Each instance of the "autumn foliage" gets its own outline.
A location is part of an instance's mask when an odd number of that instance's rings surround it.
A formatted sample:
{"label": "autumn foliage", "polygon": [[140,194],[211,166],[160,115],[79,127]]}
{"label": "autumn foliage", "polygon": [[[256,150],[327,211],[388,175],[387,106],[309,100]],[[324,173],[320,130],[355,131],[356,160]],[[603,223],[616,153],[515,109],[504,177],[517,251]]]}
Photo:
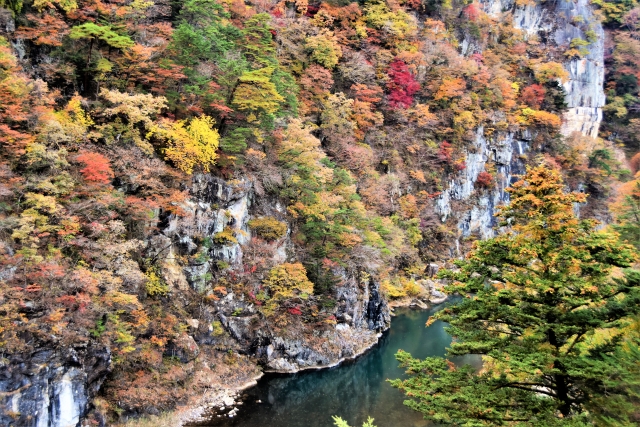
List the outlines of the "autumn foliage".
{"label": "autumn foliage", "polygon": [[481,11],[481,5],[475,2],[470,4],[463,9],[463,13],[467,19],[471,21],[475,21],[479,18]]}
{"label": "autumn foliage", "polygon": [[80,171],[86,181],[93,183],[104,184],[108,184],[115,175],[111,169],[109,159],[101,154],[93,152],[84,152],[76,157],[76,160],[84,165],[84,168],[80,169]]}
{"label": "autumn foliage", "polygon": [[494,178],[489,172],[483,171],[478,174],[478,176],[476,180],[476,185],[480,186],[482,188],[489,188],[494,182]]}
{"label": "autumn foliage", "polygon": [[520,96],[522,102],[533,108],[539,108],[544,100],[546,92],[543,86],[537,84],[533,84],[523,89]]}
{"label": "autumn foliage", "polygon": [[[222,366],[250,366],[225,350],[238,348],[221,318],[252,316],[251,328],[321,340],[313,330],[332,331],[344,306],[343,277],[372,280],[357,285],[381,284],[388,296],[420,296],[418,281],[428,263],[446,260],[454,242],[461,241],[457,221],[466,202],[454,198],[442,204],[452,184],[477,174],[468,159],[482,157],[486,170],[478,174],[471,197],[495,190],[506,178],[496,171],[504,160],[494,149],[522,137],[523,146],[565,169],[568,184],[609,198],[612,180],[623,174],[603,142],[573,141],[560,135],[567,77],[560,46],[515,29],[510,21],[483,12],[481,3],[372,0],[360,3],[187,0],[176,2],[62,0],[0,3],[14,19],[0,38],[0,353],[6,358],[51,349],[110,348],[114,367],[94,405],[104,424],[148,411],[164,412],[233,371]],[[621,122],[607,141],[640,135],[636,60],[637,16],[629,9],[624,32],[614,34],[616,71],[608,77],[606,114]],[[256,307],[237,314],[222,302],[232,292],[237,301],[250,301]],[[514,155],[512,161],[527,165],[532,158]],[[196,341],[200,354],[195,358],[188,348]],[[14,414],[23,425],[31,414]]]}
{"label": "autumn foliage", "polygon": [[404,62],[396,58],[390,65],[388,73],[390,80],[388,87],[389,93],[388,98],[390,107],[398,109],[407,109],[413,104],[413,97],[420,88],[420,84],[415,79]]}

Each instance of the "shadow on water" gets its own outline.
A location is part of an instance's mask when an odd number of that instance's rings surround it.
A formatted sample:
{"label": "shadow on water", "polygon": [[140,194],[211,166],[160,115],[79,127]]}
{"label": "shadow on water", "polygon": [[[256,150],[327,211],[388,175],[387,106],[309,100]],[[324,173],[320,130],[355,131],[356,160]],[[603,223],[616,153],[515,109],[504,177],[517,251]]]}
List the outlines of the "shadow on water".
{"label": "shadow on water", "polygon": [[[334,425],[330,416],[339,415],[353,426],[361,426],[368,415],[373,416],[378,427],[416,427],[429,425],[421,416],[403,405],[404,395],[389,385],[386,380],[405,376],[403,370],[399,368],[394,356],[399,349],[410,352],[414,357],[442,356],[452,339],[444,330],[444,324],[439,321],[425,329],[426,321],[439,307],[428,310],[397,309],[391,328],[382,336],[378,344],[367,353],[354,361],[346,362],[335,368],[282,375],[265,375],[256,386],[246,391],[238,413],[235,417],[215,416],[209,421],[198,426],[281,427],[326,427]],[[455,362],[479,365],[479,357],[469,357]]]}

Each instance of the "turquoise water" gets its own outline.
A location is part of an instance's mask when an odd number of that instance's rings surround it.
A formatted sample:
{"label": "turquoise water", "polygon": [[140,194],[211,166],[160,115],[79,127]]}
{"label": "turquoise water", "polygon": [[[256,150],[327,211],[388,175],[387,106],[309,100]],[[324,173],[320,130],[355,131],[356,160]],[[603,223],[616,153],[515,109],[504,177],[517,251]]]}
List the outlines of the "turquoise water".
{"label": "turquoise water", "polygon": [[[377,427],[415,427],[428,425],[422,416],[403,405],[404,395],[385,381],[403,376],[403,370],[399,368],[393,355],[400,349],[408,351],[415,357],[440,356],[445,353],[445,349],[451,342],[451,337],[443,330],[444,324],[439,321],[425,329],[426,320],[441,306],[429,310],[398,309],[392,321],[390,330],[384,334],[377,345],[364,355],[354,361],[347,362],[335,368],[284,375],[267,375],[260,380],[257,386],[245,392],[244,404],[239,407],[239,413],[233,418],[213,416],[211,421],[199,426],[280,427],[326,427],[334,425],[330,417],[337,414],[355,427],[360,427],[368,415],[374,417]],[[478,364],[478,357],[469,357],[455,362]]]}

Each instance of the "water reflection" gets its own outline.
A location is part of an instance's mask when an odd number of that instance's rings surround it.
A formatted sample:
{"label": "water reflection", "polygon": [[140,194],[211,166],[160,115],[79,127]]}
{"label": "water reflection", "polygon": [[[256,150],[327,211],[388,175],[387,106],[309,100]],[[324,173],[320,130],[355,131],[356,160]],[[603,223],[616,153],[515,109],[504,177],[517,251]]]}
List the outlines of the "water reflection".
{"label": "water reflection", "polygon": [[[375,418],[375,424],[380,427],[420,427],[429,425],[420,415],[403,406],[404,395],[387,383],[385,379],[403,377],[403,370],[399,368],[394,355],[400,348],[418,357],[443,355],[452,338],[444,331],[442,322],[436,322],[428,328],[423,327],[435,309],[421,311],[405,309],[397,311],[397,316],[392,321],[392,327],[381,339],[378,345],[361,358],[331,369],[303,372],[292,375],[269,375],[262,378],[257,386],[247,391],[245,401],[238,414],[233,418],[214,416],[211,421],[200,426],[283,427],[326,427],[332,425],[331,415],[339,415],[354,426],[360,426],[369,414]],[[471,357],[456,362],[478,363],[478,358]]]}

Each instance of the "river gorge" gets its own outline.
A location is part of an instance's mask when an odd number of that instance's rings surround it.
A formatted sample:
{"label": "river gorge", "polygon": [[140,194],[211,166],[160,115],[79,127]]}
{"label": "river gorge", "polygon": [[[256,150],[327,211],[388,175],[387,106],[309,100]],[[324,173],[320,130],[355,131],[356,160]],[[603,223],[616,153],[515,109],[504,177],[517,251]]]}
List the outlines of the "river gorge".
{"label": "river gorge", "polygon": [[[400,348],[419,358],[444,355],[452,340],[440,321],[425,329],[425,321],[444,305],[446,280],[437,271],[456,269],[477,244],[507,233],[501,213],[513,202],[515,185],[534,167],[560,172],[564,192],[578,194],[570,205],[576,220],[593,220],[629,231],[627,204],[640,198],[640,7],[637,1],[593,0],[323,0],[42,1],[0,0],[0,426],[33,427],[330,426],[335,415],[358,427],[371,415],[377,426],[427,426],[426,420],[403,405],[404,396],[386,381],[405,375],[394,356]],[[504,282],[493,269],[481,272],[487,284]],[[479,356],[453,362],[481,365]]]}

